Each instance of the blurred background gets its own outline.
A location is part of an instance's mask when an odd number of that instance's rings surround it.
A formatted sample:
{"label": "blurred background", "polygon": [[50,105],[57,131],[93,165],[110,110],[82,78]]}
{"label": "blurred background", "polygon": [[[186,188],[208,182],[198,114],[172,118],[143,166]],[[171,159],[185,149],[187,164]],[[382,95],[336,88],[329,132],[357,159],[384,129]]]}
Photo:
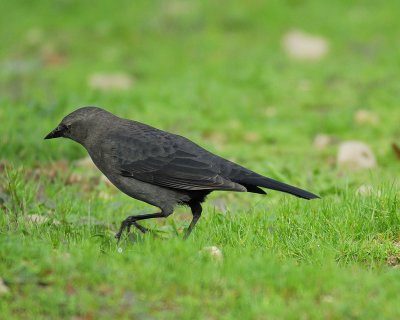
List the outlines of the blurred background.
{"label": "blurred background", "polygon": [[[312,0],[227,1],[143,0],[126,1],[14,0],[0,3],[0,318],[17,319],[267,319],[399,319],[400,226],[399,203],[400,141],[400,1]],[[67,114],[86,104],[100,106],[118,115],[186,136],[207,149],[263,174],[322,195],[322,200],[304,201],[272,190],[267,197],[242,193],[214,192],[205,204],[202,217],[188,242],[181,239],[192,217],[184,206],[171,217],[143,223],[153,231],[143,236],[133,232],[116,245],[114,236],[125,216],[153,212],[154,208],[125,196],[101,177],[80,145],[67,139],[42,140]]]}
{"label": "blurred background", "polygon": [[400,22],[397,14],[400,10],[400,2],[291,0],[281,1],[117,1],[98,1],[94,3],[64,0],[60,1],[3,1],[0,5],[2,16],[0,23],[0,112],[1,158],[16,164],[35,166],[44,161],[61,159],[75,160],[85,157],[85,151],[75,143],[64,141],[44,142],[43,138],[65,115],[81,106],[96,105],[122,116],[133,119],[186,136],[215,152],[267,174],[269,169],[275,177],[280,173],[296,182],[296,172],[303,170],[317,173],[321,170],[332,171],[338,167],[337,152],[340,143],[347,140],[357,140],[368,144],[381,169],[398,170],[397,156],[392,144],[398,142],[400,137],[399,74]]}

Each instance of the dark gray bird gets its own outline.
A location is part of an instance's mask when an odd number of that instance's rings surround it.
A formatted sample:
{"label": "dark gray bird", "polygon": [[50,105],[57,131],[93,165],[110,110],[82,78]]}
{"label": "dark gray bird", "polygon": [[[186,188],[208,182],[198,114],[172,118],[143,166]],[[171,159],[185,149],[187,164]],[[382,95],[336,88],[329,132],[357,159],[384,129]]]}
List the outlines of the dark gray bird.
{"label": "dark gray bird", "polygon": [[144,233],[148,230],[136,222],[152,218],[164,218],[172,214],[176,205],[186,205],[190,207],[193,217],[184,238],[188,237],[201,215],[202,209],[201,204],[209,193],[215,190],[219,190],[267,194],[259,187],[285,192],[306,199],[319,198],[315,194],[263,176],[232,162],[211,153],[184,137],[163,131],[135,121],[120,118],[100,108],[94,107],[83,107],[66,116],[57,127],[44,138],[49,139],[63,137],[71,139],[85,147],[96,166],[116,187],[129,196],[160,208],[158,213],[130,216],[123,221],[116,237],[119,240],[125,228],[129,232],[131,224]]}

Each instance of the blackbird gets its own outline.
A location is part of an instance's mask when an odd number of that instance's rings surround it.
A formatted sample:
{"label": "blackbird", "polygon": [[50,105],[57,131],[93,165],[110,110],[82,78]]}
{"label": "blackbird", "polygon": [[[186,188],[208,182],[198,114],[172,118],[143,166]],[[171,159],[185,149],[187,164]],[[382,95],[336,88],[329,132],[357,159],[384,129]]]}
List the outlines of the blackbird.
{"label": "blackbird", "polygon": [[161,212],[131,216],[125,219],[115,237],[119,240],[124,230],[130,231],[132,225],[144,233],[148,230],[140,225],[137,221],[153,218],[165,218],[172,214],[176,205],[187,205],[191,210],[193,217],[184,237],[185,239],[189,236],[200,217],[202,212],[201,204],[212,191],[218,190],[267,194],[261,187],[284,192],[305,199],[320,198],[312,193],[284,183],[263,176],[235,163],[218,156],[208,151],[186,138],[178,135],[163,131],[139,122],[118,117],[100,108],[90,106],[80,108],[66,116],[56,128],[47,135],[44,139],[50,139],[62,137],[71,139],[79,143],[86,149],[94,163],[103,174],[120,190],[131,197],[145,202],[159,208]]}

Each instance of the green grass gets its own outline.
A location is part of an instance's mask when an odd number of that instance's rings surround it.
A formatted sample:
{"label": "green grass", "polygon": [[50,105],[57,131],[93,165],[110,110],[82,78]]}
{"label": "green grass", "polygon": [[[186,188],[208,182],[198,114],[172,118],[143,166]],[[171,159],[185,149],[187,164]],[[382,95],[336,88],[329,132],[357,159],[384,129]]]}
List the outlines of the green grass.
{"label": "green grass", "polygon": [[[6,289],[0,289],[0,318],[9,319],[376,319],[399,319],[400,259],[399,161],[390,145],[400,141],[400,99],[398,69],[400,26],[400,4],[394,1],[379,4],[374,1],[256,1],[191,2],[167,1],[97,2],[93,4],[75,1],[1,2],[0,41],[0,276]],[[155,211],[151,207],[125,196],[101,179],[101,173],[78,163],[87,154],[79,145],[67,140],[44,141],[43,137],[68,113],[80,106],[95,104],[118,114],[184,135],[220,155],[238,162],[258,172],[305,188],[322,196],[322,200],[306,201],[272,191],[266,196],[218,192],[209,197],[202,217],[189,241],[183,241],[182,236],[190,220],[188,209],[180,208],[168,219],[143,223],[154,231],[144,236],[133,233],[117,245],[113,236],[126,215]],[[319,132],[335,136],[339,141],[358,140],[368,143],[377,157],[378,166],[372,170],[345,171],[335,164],[337,143],[320,150],[313,147],[313,139]],[[325,37],[330,43],[330,53],[319,61],[296,61],[286,55],[281,45],[283,34],[296,28]],[[130,90],[100,90],[89,87],[88,79],[96,73],[125,73],[134,80]],[[356,124],[353,116],[359,108],[373,112],[380,120],[375,124]],[[373,185],[373,193],[362,196],[355,191],[362,185]],[[222,258],[213,257],[204,248],[216,245],[222,252]],[[47,219],[37,224],[30,220],[32,214]]]}

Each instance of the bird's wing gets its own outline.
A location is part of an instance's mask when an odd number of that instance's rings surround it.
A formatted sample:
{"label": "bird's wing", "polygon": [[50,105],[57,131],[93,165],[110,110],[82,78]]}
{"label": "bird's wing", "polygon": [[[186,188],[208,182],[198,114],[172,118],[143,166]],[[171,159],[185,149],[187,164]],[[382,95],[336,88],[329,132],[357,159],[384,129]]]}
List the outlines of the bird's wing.
{"label": "bird's wing", "polygon": [[121,175],[134,178],[149,183],[169,188],[189,190],[223,190],[246,191],[245,187],[221,176],[219,167],[218,158],[187,139],[158,130],[155,132],[136,132],[135,135],[123,135],[111,136],[110,141],[102,144],[109,147],[105,151],[108,155],[113,157],[116,164]]}

